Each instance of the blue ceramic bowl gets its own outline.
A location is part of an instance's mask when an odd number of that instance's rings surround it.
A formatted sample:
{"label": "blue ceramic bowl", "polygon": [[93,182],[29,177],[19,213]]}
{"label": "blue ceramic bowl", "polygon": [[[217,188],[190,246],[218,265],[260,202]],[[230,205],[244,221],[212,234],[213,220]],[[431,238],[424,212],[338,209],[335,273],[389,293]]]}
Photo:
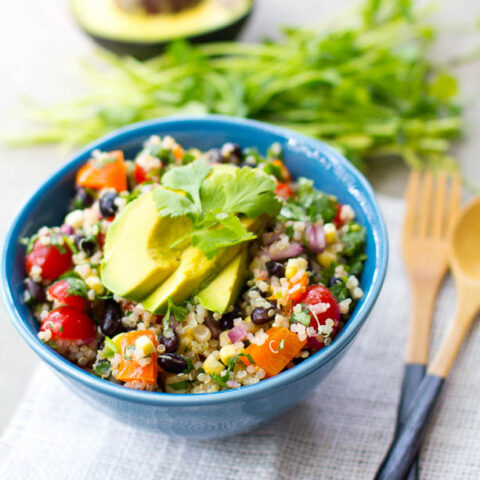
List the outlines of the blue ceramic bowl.
{"label": "blue ceramic bowl", "polygon": [[[193,438],[212,438],[240,433],[267,421],[294,406],[308,395],[334,367],[345,353],[367,318],[380,292],[386,271],[388,252],[387,237],[383,219],[371,188],[363,176],[343,157],[321,142],[259,122],[216,116],[162,119],[138,124],[119,130],[90,145],[75,155],[37,190],[17,216],[7,236],[3,256],[2,283],[6,304],[14,326],[33,350],[54,369],[69,388],[93,405],[120,420],[145,428],[154,429],[169,434]],[[109,150],[122,149],[130,159],[141,147],[143,142],[152,134],[171,135],[186,147],[197,147],[203,150],[218,146],[226,142],[236,142],[243,146],[256,146],[263,154],[272,143],[279,142],[283,147],[286,164],[294,177],[302,175],[314,180],[317,188],[336,195],[341,202],[351,204],[360,222],[367,227],[367,259],[361,281],[361,286],[365,293],[348,322],[333,343],[292,369],[254,385],[228,391],[204,394],[174,394],[145,392],[128,389],[95,377],[66,360],[36,338],[38,327],[23,299],[24,259],[25,251],[18,238],[30,235],[43,225],[61,225],[73,192],[75,173],[95,149]]]}

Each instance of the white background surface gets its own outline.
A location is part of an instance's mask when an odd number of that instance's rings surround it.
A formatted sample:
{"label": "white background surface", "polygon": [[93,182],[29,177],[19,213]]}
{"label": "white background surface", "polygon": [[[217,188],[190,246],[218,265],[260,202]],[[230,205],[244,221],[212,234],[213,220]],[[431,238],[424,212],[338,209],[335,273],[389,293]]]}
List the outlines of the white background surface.
{"label": "white background surface", "polygon": [[[23,0],[3,1],[0,19],[0,133],[18,124],[12,115],[19,106],[22,95],[47,103],[54,100],[69,98],[80,92],[82,83],[75,75],[75,61],[92,50],[92,43],[77,28],[70,17],[67,2],[58,0]],[[0,235],[2,239],[14,215],[36,186],[64,161],[62,153],[51,147],[22,150],[9,150],[0,146]],[[5,427],[23,392],[37,360],[12,327],[2,306],[0,310],[0,431]],[[330,16],[332,12],[342,12],[346,6],[357,3],[350,0],[296,0],[257,0],[257,8],[243,36],[247,40],[257,40],[274,33],[278,25],[293,24],[306,24]],[[478,97],[480,86],[480,63],[473,65],[462,67],[458,72],[462,81],[465,102],[468,106],[468,135],[456,152],[466,175],[480,183],[480,107]],[[435,54],[440,58],[473,44],[473,39],[462,34],[462,24],[480,18],[480,6],[477,0],[444,1],[434,17],[441,26],[449,32],[439,43]],[[368,174],[377,190],[394,195],[402,195],[406,169],[397,165],[379,165]],[[476,40],[480,44],[480,32],[476,31]]]}

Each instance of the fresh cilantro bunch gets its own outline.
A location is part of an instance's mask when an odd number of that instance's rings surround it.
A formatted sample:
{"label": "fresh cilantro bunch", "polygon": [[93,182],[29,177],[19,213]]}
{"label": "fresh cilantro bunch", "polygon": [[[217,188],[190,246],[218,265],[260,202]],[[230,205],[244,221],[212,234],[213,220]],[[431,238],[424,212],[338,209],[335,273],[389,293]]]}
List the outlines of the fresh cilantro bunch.
{"label": "fresh cilantro bunch", "polygon": [[220,249],[255,239],[256,235],[248,231],[238,218],[239,213],[251,218],[266,214],[274,217],[280,209],[280,202],[275,194],[276,183],[268,175],[261,171],[247,167],[235,169],[232,173],[219,173],[210,175],[214,169],[205,160],[199,159],[185,166],[173,168],[164,174],[161,182],[164,188],[159,188],[154,191],[154,197],[159,215],[172,217],[187,216],[192,222],[192,231],[178,240],[171,246],[177,246],[190,240],[192,245],[202,250],[210,260]]}

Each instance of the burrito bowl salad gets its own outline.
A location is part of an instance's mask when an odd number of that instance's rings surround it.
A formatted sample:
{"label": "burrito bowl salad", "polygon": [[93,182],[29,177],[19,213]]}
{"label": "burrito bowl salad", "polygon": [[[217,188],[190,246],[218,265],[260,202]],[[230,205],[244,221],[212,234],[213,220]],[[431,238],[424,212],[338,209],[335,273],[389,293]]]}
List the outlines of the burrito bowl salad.
{"label": "burrito bowl salad", "polygon": [[123,151],[94,151],[89,161],[78,170],[72,201],[62,226],[42,227],[32,237],[20,239],[26,246],[25,298],[40,326],[38,338],[70,361],[97,376],[129,388],[172,393],[207,393],[250,385],[287,370],[332,343],[363,294],[358,282],[365,257],[365,227],[355,222],[353,208],[314,188],[312,180],[300,177],[294,182],[282,161],[281,145],[274,144],[263,157],[256,150],[229,143],[206,152],[181,147],[172,137],[151,136],[133,160],[125,160]]}

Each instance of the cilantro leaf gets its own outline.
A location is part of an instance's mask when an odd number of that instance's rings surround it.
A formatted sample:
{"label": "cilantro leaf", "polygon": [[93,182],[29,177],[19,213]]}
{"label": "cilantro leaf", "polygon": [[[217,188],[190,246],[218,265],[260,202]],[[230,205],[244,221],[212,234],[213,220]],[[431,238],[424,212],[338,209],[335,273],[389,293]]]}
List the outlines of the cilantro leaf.
{"label": "cilantro leaf", "polygon": [[80,278],[72,276],[62,278],[68,283],[68,287],[66,291],[67,296],[80,296],[86,298],[88,293],[88,288],[85,282]]}
{"label": "cilantro leaf", "polygon": [[311,318],[309,314],[307,313],[306,309],[302,303],[302,310],[299,312],[294,311],[291,317],[291,321],[294,322],[300,323],[308,327],[310,326]]}
{"label": "cilantro leaf", "polygon": [[157,210],[159,215],[164,216],[177,217],[186,215],[189,216],[196,214],[197,210],[193,202],[187,197],[179,193],[177,193],[161,188],[159,188],[154,191],[153,195]]}
{"label": "cilantro leaf", "polygon": [[261,171],[245,167],[240,169],[236,170],[235,175],[229,175],[224,184],[225,198],[225,203],[223,210],[229,213],[242,213],[249,217],[256,217],[266,213],[275,216],[279,211],[281,204],[275,194],[276,183],[268,175]]}
{"label": "cilantro leaf", "polygon": [[234,245],[258,238],[252,233],[247,230],[236,216],[231,215],[225,218],[222,218],[219,222],[221,226],[213,229],[208,227],[194,230],[192,234],[192,245],[202,250],[209,259],[217,255],[220,248],[228,247]]}
{"label": "cilantro leaf", "polygon": [[172,314],[179,323],[180,323],[184,320],[188,313],[188,308],[186,307],[178,306],[173,303],[171,296],[168,296],[168,303],[167,310],[162,320],[164,333],[165,332],[170,329],[170,320]]}
{"label": "cilantro leaf", "polygon": [[363,253],[364,247],[365,245],[366,231],[365,227],[361,226],[358,224],[352,224],[345,233],[342,234],[341,239],[342,244],[343,242],[344,248],[342,254],[349,257],[356,256],[359,252]]}
{"label": "cilantro leaf", "polygon": [[175,167],[165,173],[162,178],[162,184],[166,187],[176,190],[182,190],[188,193],[197,208],[197,212],[201,210],[200,191],[201,185],[212,169],[205,160],[197,160],[181,167]]}

